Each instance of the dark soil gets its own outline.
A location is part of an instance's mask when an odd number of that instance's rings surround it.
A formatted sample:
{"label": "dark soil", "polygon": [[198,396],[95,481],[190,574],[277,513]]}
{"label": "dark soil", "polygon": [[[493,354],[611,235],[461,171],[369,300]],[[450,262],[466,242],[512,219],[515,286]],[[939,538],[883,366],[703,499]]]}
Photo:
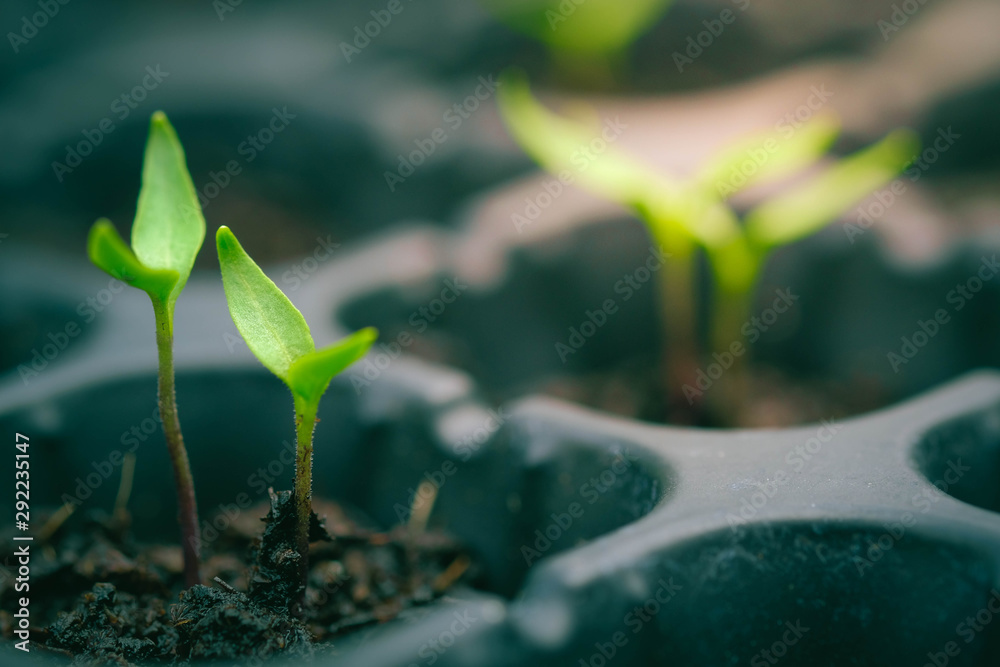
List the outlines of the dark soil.
{"label": "dark soil", "polygon": [[[721,387],[710,386],[698,395],[691,393],[693,406],[678,395],[673,410],[668,404],[668,393],[660,365],[653,363],[628,363],[609,370],[552,379],[540,388],[543,393],[592,407],[609,413],[652,422],[708,427],[781,428],[866,413],[886,404],[887,400],[877,385],[860,379],[847,384],[828,383],[791,377],[776,369],[758,366],[748,369],[750,391],[745,393],[742,404],[719,403]],[[693,381],[691,387],[699,389]]]}
{"label": "dark soil", "polygon": [[[74,665],[132,665],[138,663],[183,663],[196,660],[264,659],[279,654],[305,657],[333,649],[337,637],[363,626],[386,621],[437,598],[456,583],[470,583],[476,573],[469,556],[456,541],[438,530],[412,532],[406,525],[384,532],[358,512],[334,503],[314,501],[314,509],[326,519],[313,518],[309,584],[300,618],[291,614],[288,606],[300,589],[293,576],[298,558],[291,546],[291,493],[283,492],[238,517],[227,531],[205,549],[202,576],[206,584],[183,590],[181,548],[136,544],[131,540],[125,522],[94,514],[71,520],[34,554],[32,565],[32,643],[56,656],[69,657]],[[12,640],[13,582],[4,580],[0,595],[0,635]]]}
{"label": "dark soil", "polygon": [[[479,384],[492,403],[500,404],[537,392],[623,417],[657,423],[715,428],[782,428],[863,414],[887,405],[891,399],[877,381],[870,378],[854,377],[847,382],[832,382],[792,375],[759,362],[750,361],[747,370],[749,391],[742,392],[742,403],[725,402],[722,385],[730,378],[727,374],[687,402],[678,387],[668,387],[662,362],[648,355],[637,355],[605,368],[534,378],[522,385],[492,391],[487,381]],[[475,377],[482,377],[484,370],[478,367],[474,356],[459,340],[445,332],[431,330],[427,335],[415,335],[409,352],[427,360],[463,369]],[[699,389],[693,376],[689,386]]]}

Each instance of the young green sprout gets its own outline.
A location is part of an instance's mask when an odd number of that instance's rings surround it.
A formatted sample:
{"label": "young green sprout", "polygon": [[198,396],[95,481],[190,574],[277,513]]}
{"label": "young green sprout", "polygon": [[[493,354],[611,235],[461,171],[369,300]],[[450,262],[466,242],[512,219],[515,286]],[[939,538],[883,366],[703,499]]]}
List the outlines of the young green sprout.
{"label": "young green sprout", "polygon": [[290,604],[300,607],[304,596],[308,569],[309,532],[311,515],[311,471],[314,429],[320,399],[334,377],[365,354],[377,337],[377,331],[370,327],[358,331],[330,346],[317,350],[307,324],[302,314],[246,253],[228,227],[219,227],[216,237],[224,288],[233,321],[249,348],[263,365],[287,385],[293,395],[297,443],[294,491],[296,514],[296,546],[299,557],[299,593]]}
{"label": "young green sprout", "polygon": [[[823,113],[797,129],[752,136],[720,152],[687,181],[674,180],[610,146],[582,169],[574,165],[572,155],[591,141],[595,132],[587,123],[554,115],[533,97],[523,74],[508,72],[500,78],[499,108],[512,136],[540,165],[555,174],[569,171],[585,188],[634,210],[670,259],[662,272],[661,303],[671,419],[682,422],[696,419],[682,404],[692,405],[700,393],[692,377],[699,361],[694,286],[694,251],[700,247],[708,261],[713,278],[712,311],[710,344],[717,353],[728,353],[736,343],[746,349],[741,328],[750,316],[756,284],[772,250],[808,236],[835,220],[843,211],[895,178],[917,154],[918,140],[912,130],[895,130],[877,143],[839,161],[792,190],[776,196],[750,210],[740,221],[726,200],[748,187],[787,178],[821,159],[840,132],[837,120]],[[718,394],[717,418],[737,410],[747,394],[743,354],[736,355]],[[752,170],[742,170],[750,156],[755,156]]]}
{"label": "young green sprout", "polygon": [[199,583],[199,561],[200,543],[194,484],[178,418],[174,385],[173,342],[173,317],[176,300],[186,283],[205,236],[205,223],[192,181],[185,164],[184,152],[173,128],[162,111],[152,115],[145,153],[140,194],[129,247],[107,219],[98,220],[91,229],[88,239],[88,254],[94,264],[116,278],[148,293],[154,310],[159,366],[158,389],[159,409],[177,488],[186,585],[190,587]]}

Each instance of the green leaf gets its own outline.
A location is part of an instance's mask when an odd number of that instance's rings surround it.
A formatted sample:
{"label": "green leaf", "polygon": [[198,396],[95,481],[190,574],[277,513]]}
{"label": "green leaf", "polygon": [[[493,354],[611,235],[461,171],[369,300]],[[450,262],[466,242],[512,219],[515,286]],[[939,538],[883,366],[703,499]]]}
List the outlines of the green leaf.
{"label": "green leaf", "polygon": [[746,232],[752,241],[763,247],[784,245],[815,232],[841,215],[849,208],[891,181],[912,161],[919,149],[919,138],[911,130],[896,130],[872,146],[841,160],[800,188],[766,202],[750,212],[746,218]]}
{"label": "green leaf", "polygon": [[378,336],[377,330],[371,326],[358,331],[331,345],[303,356],[293,363],[289,371],[288,383],[293,392],[307,400],[317,400],[327,388],[333,377],[364,356]]}
{"label": "green leaf", "polygon": [[132,230],[132,246],[137,257],[148,267],[158,269],[171,269],[180,276],[170,296],[170,302],[175,300],[186,283],[205,235],[205,223],[195,189],[185,163],[184,151],[172,126],[163,112],[155,112],[151,118],[149,135],[146,146],[141,187],[136,216]]}
{"label": "green leaf", "polygon": [[593,192],[634,210],[650,225],[653,236],[662,241],[665,236],[683,234],[709,247],[729,242],[740,231],[733,217],[718,214],[713,202],[680,185],[652,168],[623,154],[607,142],[603,151],[598,154],[588,148],[592,141],[600,136],[596,129],[552,113],[532,96],[525,76],[521,72],[507,71],[502,75],[498,98],[501,114],[512,136],[530,156],[551,173],[560,175],[565,172],[584,187]]}
{"label": "green leaf", "polygon": [[109,274],[132,286],[147,292],[153,297],[163,302],[167,300],[179,279],[178,273],[170,269],[152,269],[143,264],[126,244],[112,224],[106,219],[100,219],[92,227],[88,236],[87,248],[89,257],[94,264]]}
{"label": "green leaf", "polygon": [[610,146],[598,155],[587,147],[600,135],[596,128],[552,113],[532,96],[525,74],[515,70],[508,70],[501,75],[498,93],[498,104],[503,119],[512,136],[524,150],[544,168],[556,175],[566,171],[588,189],[627,206],[634,206],[648,190],[663,190],[665,195],[675,187],[650,168],[615,151]]}
{"label": "green leaf", "polygon": [[[827,152],[839,133],[840,123],[834,114],[820,114],[796,129],[789,127],[785,131],[758,133],[732,144],[715,155],[700,169],[698,179],[700,188],[723,200],[740,190],[786,177],[816,162]],[[785,136],[789,130],[793,133],[789,136]]]}
{"label": "green leaf", "polygon": [[294,391],[290,377],[290,368],[302,357],[314,352],[315,348],[307,323],[300,312],[247,254],[229,229],[224,226],[218,229],[216,240],[225,293],[234,323],[250,349],[263,365],[280,378]]}

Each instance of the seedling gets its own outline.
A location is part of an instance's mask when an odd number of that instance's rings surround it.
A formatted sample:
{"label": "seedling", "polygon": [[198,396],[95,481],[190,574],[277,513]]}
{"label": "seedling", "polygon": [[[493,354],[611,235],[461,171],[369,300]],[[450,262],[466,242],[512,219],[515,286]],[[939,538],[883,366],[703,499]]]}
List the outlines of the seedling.
{"label": "seedling", "polygon": [[[713,279],[710,345],[720,354],[745,341],[740,329],[750,316],[755,288],[763,266],[773,250],[814,233],[837,218],[847,208],[898,176],[918,151],[918,141],[913,131],[898,129],[871,146],[841,160],[797,186],[751,209],[741,221],[728,203],[732,195],[749,187],[786,178],[820,160],[839,133],[839,124],[831,114],[820,114],[798,129],[755,135],[728,147],[706,163],[690,180],[672,179],[609,145],[581,169],[573,160],[574,153],[594,139],[593,129],[585,122],[555,115],[533,98],[524,75],[510,71],[503,76],[499,94],[500,110],[513,137],[539,164],[555,174],[569,172],[582,186],[633,210],[646,225],[651,236],[669,256],[667,269],[662,272],[661,303],[671,415],[675,421],[693,421],[693,415],[683,407],[699,396],[692,374],[699,359],[696,330],[694,264],[695,250],[700,248],[707,258]],[[730,412],[747,394],[743,354],[736,356],[717,396],[722,408],[716,416]]]}
{"label": "seedling", "polygon": [[186,283],[205,236],[205,223],[193,184],[186,166],[183,149],[165,114],[157,112],[152,115],[145,154],[137,212],[133,223],[130,248],[107,219],[98,220],[89,232],[87,253],[94,264],[116,278],[147,293],[151,300],[154,313],[159,366],[158,381],[159,409],[177,488],[186,584],[190,587],[199,582],[199,558],[200,546],[197,511],[192,474],[179,423],[174,386],[173,341],[173,318],[176,301]]}
{"label": "seedling", "polygon": [[297,445],[294,490],[297,523],[296,542],[299,559],[300,585],[298,599],[292,601],[293,606],[301,605],[308,573],[309,532],[311,515],[311,471],[314,430],[319,401],[334,377],[365,354],[377,337],[377,331],[369,326],[329,346],[317,351],[308,326],[302,314],[246,253],[228,227],[219,227],[216,239],[225,292],[233,321],[249,348],[263,365],[287,385],[293,396]]}

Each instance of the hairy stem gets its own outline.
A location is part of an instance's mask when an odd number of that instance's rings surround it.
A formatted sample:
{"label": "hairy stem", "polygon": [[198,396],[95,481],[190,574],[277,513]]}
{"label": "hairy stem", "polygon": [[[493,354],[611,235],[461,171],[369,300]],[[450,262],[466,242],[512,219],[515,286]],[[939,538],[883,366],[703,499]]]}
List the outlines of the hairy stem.
{"label": "hairy stem", "polygon": [[180,427],[176,402],[173,354],[172,307],[154,299],[153,303],[159,364],[158,393],[159,410],[176,482],[186,587],[190,587],[200,583],[200,540],[196,499],[192,474]]}
{"label": "hairy stem", "polygon": [[304,599],[308,575],[309,537],[312,510],[311,505],[311,475],[313,444],[313,434],[315,426],[318,401],[311,402],[296,396],[295,401],[297,447],[294,487],[297,519],[296,536],[296,545],[300,558],[299,563],[301,588],[299,598],[293,602],[293,606],[301,609]]}

